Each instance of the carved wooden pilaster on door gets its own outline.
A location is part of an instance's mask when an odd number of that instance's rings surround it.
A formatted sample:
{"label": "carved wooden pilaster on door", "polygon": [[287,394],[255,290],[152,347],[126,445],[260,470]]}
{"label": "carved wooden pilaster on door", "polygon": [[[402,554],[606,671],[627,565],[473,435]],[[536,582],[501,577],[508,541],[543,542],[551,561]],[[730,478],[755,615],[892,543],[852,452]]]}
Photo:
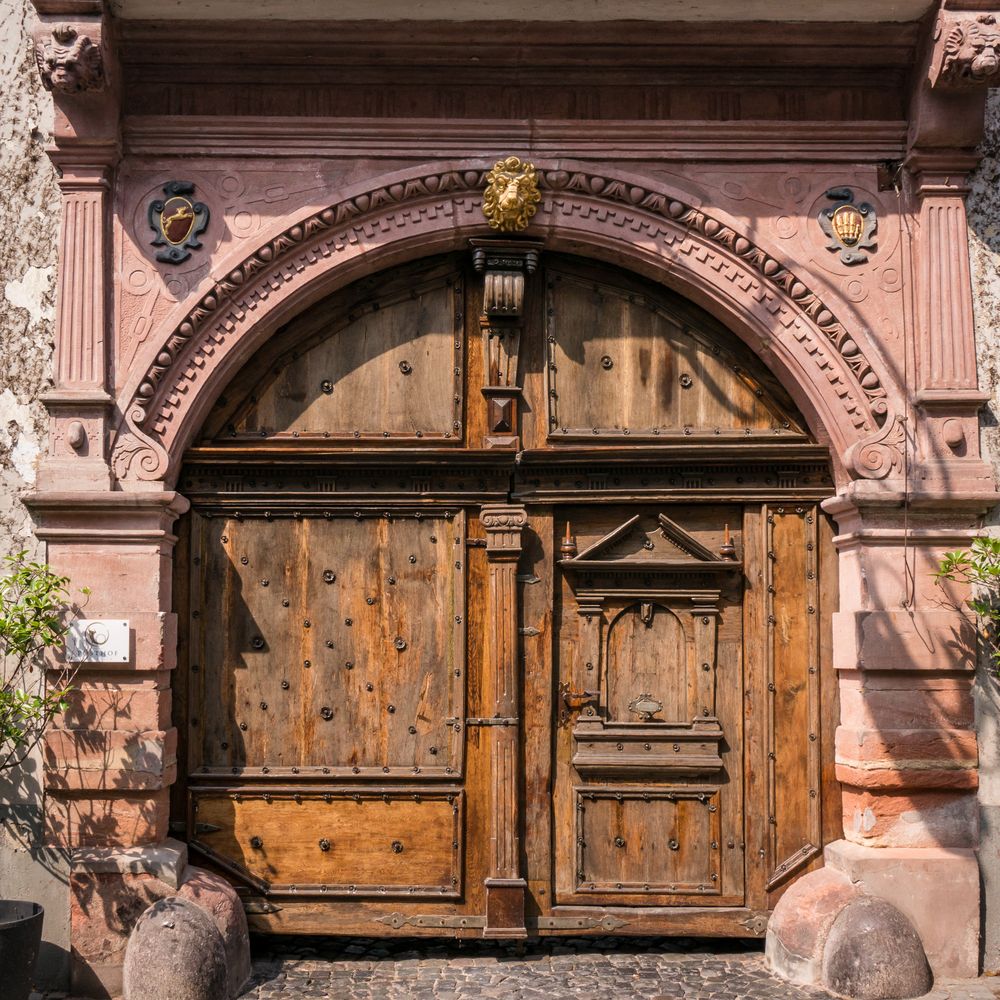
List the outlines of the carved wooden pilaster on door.
{"label": "carved wooden pilaster on door", "polygon": [[521,335],[524,321],[525,277],[536,272],[542,243],[534,241],[472,240],[474,268],[484,275],[483,307],[480,319],[483,341],[485,383],[482,390],[487,406],[486,447],[519,448],[518,404],[522,391],[518,383],[518,365]]}
{"label": "carved wooden pilaster on door", "polygon": [[484,505],[479,516],[486,532],[489,569],[489,603],[486,616],[489,630],[486,645],[486,698],[492,700],[494,717],[490,721],[492,770],[489,873],[486,879],[487,905],[485,937],[525,938],[524,910],[526,885],[521,868],[519,780],[520,678],[518,650],[518,597],[517,568],[522,549],[521,533],[528,520],[524,507],[504,504]]}

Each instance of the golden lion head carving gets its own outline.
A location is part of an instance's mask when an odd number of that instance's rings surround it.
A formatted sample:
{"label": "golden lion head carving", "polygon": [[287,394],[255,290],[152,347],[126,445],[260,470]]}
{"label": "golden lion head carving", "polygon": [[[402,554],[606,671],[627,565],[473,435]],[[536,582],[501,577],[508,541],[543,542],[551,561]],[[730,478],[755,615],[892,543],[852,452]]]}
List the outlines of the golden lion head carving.
{"label": "golden lion head carving", "polygon": [[503,232],[524,231],[535,212],[541,197],[538,187],[537,171],[532,163],[522,163],[517,156],[509,156],[496,162],[487,175],[487,185],[483,200],[483,211],[490,227]]}

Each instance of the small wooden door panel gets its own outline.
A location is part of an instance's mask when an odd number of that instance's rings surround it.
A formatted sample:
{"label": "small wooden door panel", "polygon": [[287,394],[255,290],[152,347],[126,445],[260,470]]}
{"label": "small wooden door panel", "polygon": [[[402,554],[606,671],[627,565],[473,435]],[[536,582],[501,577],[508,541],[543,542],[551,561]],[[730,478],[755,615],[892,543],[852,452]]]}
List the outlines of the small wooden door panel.
{"label": "small wooden door panel", "polygon": [[229,441],[296,441],[359,442],[378,445],[425,442],[456,444],[462,440],[465,372],[465,282],[460,266],[447,258],[405,269],[393,278],[359,283],[350,293],[329,298],[293,321],[255,358],[231,388],[228,398],[209,422],[209,432]]}
{"label": "small wooden door panel", "polygon": [[715,438],[763,435],[785,437],[802,436],[802,429],[792,407],[778,387],[728,334],[723,337],[705,335],[706,316],[694,317],[689,310],[659,290],[630,283],[609,282],[606,277],[568,263],[554,262],[546,268],[546,391],[549,435],[555,440],[659,439],[710,435]]}
{"label": "small wooden door panel", "polygon": [[615,896],[615,901],[642,905],[669,905],[676,896],[714,897],[720,894],[721,829],[718,788],[710,787],[608,786],[576,788],[576,869],[573,893],[600,897]]}
{"label": "small wooden door panel", "polygon": [[738,548],[740,509],[720,506],[673,508],[626,505],[568,509],[562,521],[562,608],[558,640],[559,715],[554,827],[572,833],[556,842],[556,899],[561,904],[670,906],[675,905],[736,905],[744,903],[742,842],[742,568],[726,541]]}

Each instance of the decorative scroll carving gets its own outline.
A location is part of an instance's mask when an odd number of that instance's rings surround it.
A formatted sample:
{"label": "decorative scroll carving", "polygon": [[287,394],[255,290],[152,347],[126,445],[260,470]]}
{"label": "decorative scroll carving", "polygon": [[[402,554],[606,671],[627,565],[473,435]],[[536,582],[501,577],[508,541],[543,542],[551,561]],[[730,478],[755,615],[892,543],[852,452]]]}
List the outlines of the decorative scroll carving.
{"label": "decorative scroll carving", "polygon": [[894,414],[888,423],[877,433],[853,445],[847,454],[847,465],[858,477],[877,480],[902,473],[903,463],[903,449],[905,438],[903,421]]}
{"label": "decorative scroll carving", "polygon": [[164,448],[150,437],[134,428],[131,421],[127,416],[128,430],[119,435],[113,453],[112,465],[115,476],[120,480],[132,478],[151,480],[161,473],[167,467],[168,457]]}
{"label": "decorative scroll carving", "polygon": [[[479,190],[484,174],[478,170],[438,172],[379,187],[339,202],[296,223],[260,247],[207,290],[164,341],[154,363],[146,370],[126,408],[132,430],[139,430],[154,412],[159,419],[153,433],[159,435],[167,422],[176,420],[180,396],[192,397],[189,382],[203,377],[203,365],[193,361],[184,372],[172,373],[173,365],[206,328],[215,352],[248,309],[255,309],[285,282],[299,279],[302,274],[364,233],[374,232],[372,219],[392,218],[389,227],[415,225],[426,216],[423,205],[401,214],[396,206],[426,200],[428,211],[446,211],[445,203],[455,204],[465,195]],[[822,299],[794,273],[746,237],[698,209],[651,189],[583,172],[550,171],[539,178],[553,192],[579,192],[581,198],[624,205],[632,212],[647,213],[653,226],[657,217],[686,231],[689,240],[703,239],[721,248],[757,274],[816,326],[853,374],[876,426],[885,424],[888,413],[887,392],[862,349]],[[132,469],[143,468],[142,478],[154,479],[166,473],[167,465],[146,461]],[[817,355],[816,363],[843,387],[843,378],[829,362]],[[797,339],[802,340],[806,326],[800,323]],[[631,218],[629,224],[638,230],[639,221]]]}
{"label": "decorative scroll carving", "polygon": [[512,232],[525,230],[536,212],[541,196],[538,187],[538,176],[533,164],[521,161],[517,156],[510,156],[496,162],[486,177],[487,185],[483,199],[483,212],[490,227],[503,232]]}
{"label": "decorative scroll carving", "polygon": [[53,27],[50,38],[40,43],[36,48],[36,61],[44,87],[48,90],[71,94],[92,90],[97,91],[102,90],[105,84],[104,65],[99,43],[95,43],[88,35],[79,33],[75,27],[69,24],[61,24]]}
{"label": "decorative scroll carving", "polygon": [[935,27],[935,52],[931,63],[930,78],[932,87],[953,88],[976,86],[995,86],[1000,76],[1000,30],[995,13],[987,12],[975,16],[946,12],[942,12]]}

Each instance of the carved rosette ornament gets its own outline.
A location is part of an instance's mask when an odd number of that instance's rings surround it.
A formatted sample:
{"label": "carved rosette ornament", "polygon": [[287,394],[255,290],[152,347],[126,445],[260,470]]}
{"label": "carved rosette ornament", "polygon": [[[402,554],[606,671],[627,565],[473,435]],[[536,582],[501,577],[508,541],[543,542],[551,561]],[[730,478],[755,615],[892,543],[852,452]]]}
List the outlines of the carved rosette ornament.
{"label": "carved rosette ornament", "polygon": [[942,12],[935,26],[935,53],[931,64],[930,77],[932,87],[955,88],[974,86],[996,86],[1000,77],[1000,28],[994,13],[981,13],[977,15]]}
{"label": "carved rosette ornament", "polygon": [[105,84],[104,65],[99,44],[94,42],[87,34],[81,34],[73,25],[61,24],[53,27],[50,37],[36,46],[36,61],[43,84],[47,90],[70,94],[102,90]]}
{"label": "carved rosette ornament", "polygon": [[486,177],[487,185],[483,200],[483,212],[491,228],[503,232],[516,232],[525,230],[537,209],[541,196],[538,186],[538,176],[533,163],[523,163],[517,156],[509,156],[496,162]]}

